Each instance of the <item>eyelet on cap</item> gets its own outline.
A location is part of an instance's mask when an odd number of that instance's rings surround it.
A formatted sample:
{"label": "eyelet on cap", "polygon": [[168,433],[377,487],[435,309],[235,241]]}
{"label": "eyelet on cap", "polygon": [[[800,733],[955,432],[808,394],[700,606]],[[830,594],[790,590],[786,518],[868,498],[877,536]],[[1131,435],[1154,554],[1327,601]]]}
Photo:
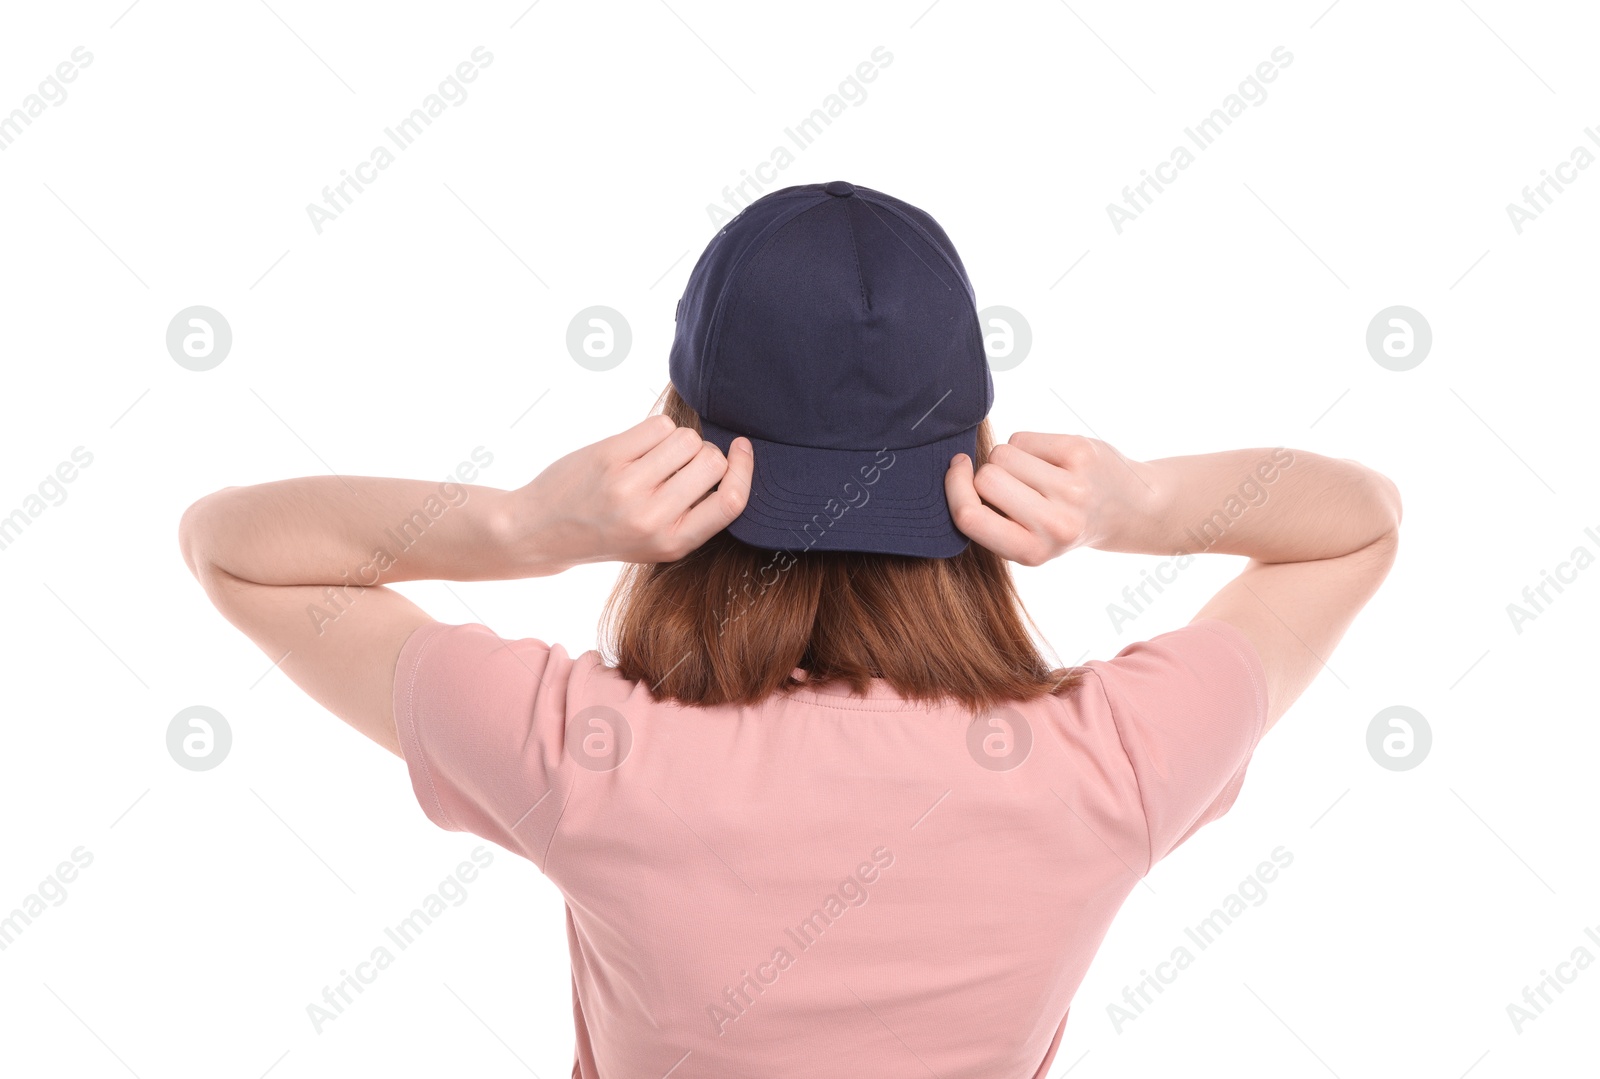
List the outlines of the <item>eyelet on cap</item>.
{"label": "eyelet on cap", "polygon": [[830,195],[842,197],[854,194],[855,189],[852,184],[844,181],[833,181],[825,184],[823,190]]}

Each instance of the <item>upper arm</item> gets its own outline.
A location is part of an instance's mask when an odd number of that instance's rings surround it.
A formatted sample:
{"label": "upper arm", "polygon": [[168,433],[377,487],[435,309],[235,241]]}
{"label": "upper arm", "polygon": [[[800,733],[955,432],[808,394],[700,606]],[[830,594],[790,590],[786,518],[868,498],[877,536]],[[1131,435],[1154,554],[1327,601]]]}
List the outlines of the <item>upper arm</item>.
{"label": "upper arm", "polygon": [[1268,704],[1266,726],[1269,730],[1315,678],[1354,619],[1380,586],[1392,565],[1398,545],[1398,529],[1393,529],[1367,546],[1340,557],[1301,562],[1263,563],[1252,560],[1238,577],[1221,589],[1194,618],[1216,618],[1234,625],[1254,645],[1266,674]]}
{"label": "upper arm", "polygon": [[409,600],[386,587],[287,585],[263,585],[239,579],[211,565],[191,566],[217,610],[261,648],[291,680],[324,707],[391,752],[402,756],[393,709],[393,673],[402,647],[413,631],[434,620]]}

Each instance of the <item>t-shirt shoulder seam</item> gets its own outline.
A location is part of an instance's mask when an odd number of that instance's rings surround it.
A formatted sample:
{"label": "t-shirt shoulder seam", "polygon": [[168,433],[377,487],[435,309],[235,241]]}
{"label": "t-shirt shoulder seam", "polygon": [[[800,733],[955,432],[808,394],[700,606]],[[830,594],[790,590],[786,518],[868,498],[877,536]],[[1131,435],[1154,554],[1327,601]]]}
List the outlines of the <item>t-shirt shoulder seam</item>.
{"label": "t-shirt shoulder seam", "polygon": [[449,627],[439,621],[417,628],[429,631],[412,658],[409,669],[406,673],[406,688],[404,701],[405,723],[418,752],[416,762],[428,786],[428,791],[441,823],[451,830],[461,830],[447,812],[439,796],[432,769],[427,761],[427,751],[423,744],[421,731],[416,721],[414,698],[416,682],[424,658],[439,638]]}
{"label": "t-shirt shoulder seam", "polygon": [[1231,624],[1219,619],[1209,618],[1193,623],[1202,626],[1223,642],[1243,664],[1251,683],[1255,706],[1255,719],[1252,746],[1258,745],[1262,736],[1267,710],[1265,688],[1257,673],[1257,667],[1261,665],[1259,657],[1252,658],[1241,649],[1235,635],[1242,637],[1243,633]]}
{"label": "t-shirt shoulder seam", "polygon": [[1118,709],[1099,670],[1091,666],[1082,667],[1093,674],[1104,698],[1111,716],[1115,733],[1133,777],[1146,833],[1147,861],[1147,868],[1140,874],[1141,878],[1148,876],[1154,865],[1154,846],[1150,826],[1150,816],[1137,769],[1134,765],[1123,736],[1122,725],[1118,717]]}
{"label": "t-shirt shoulder seam", "polygon": [[575,684],[584,684],[595,678],[600,670],[615,671],[605,660],[604,655],[597,649],[587,649],[572,659],[562,708],[563,730],[563,745],[560,763],[552,774],[552,784],[564,775],[570,776],[563,794],[561,807],[537,863],[544,875],[549,876],[549,856],[576,791],[579,779],[571,770],[571,761],[565,745],[565,727],[574,712],[572,705]]}

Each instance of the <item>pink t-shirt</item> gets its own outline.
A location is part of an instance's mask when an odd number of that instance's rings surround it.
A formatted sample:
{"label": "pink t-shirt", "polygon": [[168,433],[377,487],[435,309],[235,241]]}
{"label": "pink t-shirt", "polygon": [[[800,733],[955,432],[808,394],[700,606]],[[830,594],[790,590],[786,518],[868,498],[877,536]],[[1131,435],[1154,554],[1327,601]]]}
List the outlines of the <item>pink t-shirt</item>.
{"label": "pink t-shirt", "polygon": [[1011,1079],[1045,1077],[1061,1040],[1072,998],[1115,913],[1144,873],[1234,802],[1265,721],[1264,669],[1250,642],[1230,624],[1209,618],[1126,648],[1110,661],[1092,661],[1079,688],[981,715],[905,702],[879,681],[861,698],[841,686],[802,687],[753,707],[692,708],[651,700],[644,685],[623,679],[592,650],[577,657],[533,639],[505,641],[481,625],[425,624],[403,646],[395,676],[395,716],[415,795],[435,825],[476,834],[530,860],[563,892],[573,974],[578,1078],[830,1076]]}

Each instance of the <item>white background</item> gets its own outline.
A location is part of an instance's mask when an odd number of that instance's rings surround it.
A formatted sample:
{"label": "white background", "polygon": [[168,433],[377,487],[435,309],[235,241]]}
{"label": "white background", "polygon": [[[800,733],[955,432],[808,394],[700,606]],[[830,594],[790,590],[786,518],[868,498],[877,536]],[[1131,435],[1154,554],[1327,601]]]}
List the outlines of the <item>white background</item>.
{"label": "white background", "polygon": [[[558,891],[503,850],[453,907],[320,1034],[305,1011],[480,843],[426,822],[400,764],[314,705],[211,609],[178,558],[180,512],[213,488],[325,472],[442,478],[480,445],[495,457],[479,482],[517,487],[555,457],[641,418],[664,383],[675,301],[715,225],[707,211],[880,45],[893,62],[770,188],[842,178],[894,194],[933,213],[961,250],[982,306],[1008,305],[1031,323],[1033,351],[996,377],[995,428],[1094,433],[1137,458],[1277,444],[1364,461],[1396,479],[1407,507],[1399,564],[1312,689],[1260,746],[1238,804],[1136,888],[1082,986],[1052,1075],[1502,1076],[1590,1074],[1600,971],[1590,968],[1519,1034],[1506,1007],[1600,929],[1593,666],[1600,569],[1587,569],[1518,633],[1506,607],[1600,531],[1592,469],[1598,168],[1589,168],[1518,234],[1505,209],[1600,127],[1592,9],[1576,3],[1108,4],[1105,0],[772,5],[648,0],[360,5],[115,2],[5,7],[0,35],[0,111],[10,111],[81,44],[94,60],[1,154],[0,337],[5,376],[0,515],[13,511],[80,445],[94,460],[0,557],[7,626],[0,913],[21,902],[80,845],[94,862],[0,954],[0,1058],[6,1070],[107,1076],[568,1075],[572,1052],[570,981]],[[1158,560],[1084,552],[1019,577],[1053,654],[1070,664],[1186,622],[1237,560],[1203,559],[1119,633],[1105,607]],[[531,582],[404,586],[435,617],[588,649],[615,566]],[[494,59],[454,106],[319,235],[305,211],[480,44]],[[1294,864],[1135,1021],[1115,1030],[1106,1010],[1280,844]],[[1119,235],[1105,210],[1280,45],[1294,58],[1254,105]],[[224,712],[235,743],[215,771],[184,771],[165,748],[168,721],[194,703]],[[588,371],[566,353],[567,322],[594,303],[626,315],[634,347],[614,370]],[[1425,714],[1435,741],[1419,768],[1390,772],[1367,753],[1368,721],[1395,703]],[[1423,312],[1435,343],[1414,370],[1385,370],[1366,351],[1367,322],[1395,303]],[[196,303],[222,312],[235,341],[215,370],[186,371],[166,351],[167,322]]]}

